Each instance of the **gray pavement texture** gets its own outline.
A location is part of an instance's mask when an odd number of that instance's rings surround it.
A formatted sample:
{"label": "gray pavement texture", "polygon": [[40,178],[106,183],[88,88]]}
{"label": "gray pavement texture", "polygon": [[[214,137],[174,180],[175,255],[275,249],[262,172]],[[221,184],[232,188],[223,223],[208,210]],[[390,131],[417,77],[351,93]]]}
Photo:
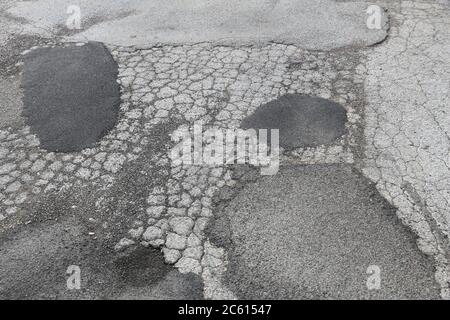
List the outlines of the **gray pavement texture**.
{"label": "gray pavement texture", "polygon": [[289,94],[283,96],[260,107],[252,114],[242,121],[241,127],[245,129],[279,129],[279,145],[286,149],[290,149],[302,147],[310,147],[322,145],[331,145],[340,137],[345,134],[346,130],[345,124],[347,120],[346,111],[341,105],[332,101],[322,98]]}
{"label": "gray pavement texture", "polygon": [[[381,46],[375,48],[368,57],[365,90],[367,97],[365,116],[365,131],[366,143],[363,173],[375,182],[380,193],[398,209],[398,215],[419,237],[418,244],[423,251],[434,256],[437,262],[437,279],[444,284],[449,277],[450,245],[449,239],[450,231],[450,193],[449,189],[450,173],[450,118],[448,106],[450,105],[450,69],[444,66],[450,65],[450,7],[433,2],[428,3],[407,1],[402,1],[392,15],[397,22],[390,31],[390,38]],[[450,291],[447,285],[446,294],[450,298]]]}
{"label": "gray pavement texture", "polygon": [[21,83],[21,76],[19,75],[13,76],[15,77],[4,79],[0,77],[0,112],[2,116],[0,118],[0,128],[11,126],[12,127],[19,127],[24,125],[23,119],[21,118],[21,114],[23,110],[22,106]]}
{"label": "gray pavement texture", "polygon": [[[147,142],[143,158],[126,167],[112,186],[106,189],[99,184],[79,185],[40,196],[28,205],[22,214],[18,214],[0,224],[0,299],[7,299],[199,299],[203,299],[203,285],[200,277],[190,273],[182,274],[164,261],[163,255],[158,249],[145,247],[133,242],[125,248],[119,248],[118,244],[123,233],[127,232],[129,225],[139,228],[143,213],[142,203],[148,190],[153,184],[164,183],[163,167],[153,165],[151,159],[154,152],[161,152],[168,139],[167,130],[174,126],[168,125],[152,131],[153,140]],[[81,270],[81,290],[68,290],[66,284],[67,277],[66,271],[69,265],[79,266]]]}
{"label": "gray pavement texture", "polygon": [[110,129],[115,125],[119,111],[120,97],[120,90],[117,81],[117,65],[107,49],[100,43],[90,42],[81,46],[73,45],[54,48],[40,48],[32,51],[26,55],[25,60],[23,79],[24,97],[24,116],[33,133],[37,134],[43,148],[52,151],[64,152],[81,150],[94,144]]}
{"label": "gray pavement texture", "polygon": [[[245,2],[177,1],[79,0],[82,30],[68,30],[65,24],[71,0],[2,1],[0,10],[0,162],[0,296],[12,298],[143,298],[160,299],[180,298],[233,299],[239,297],[290,298],[440,298],[450,298],[449,245],[449,137],[448,105],[450,82],[448,70],[450,37],[448,1],[375,1],[388,10],[390,25],[388,38],[386,30],[368,30],[365,24],[368,1],[249,1]],[[19,113],[24,109],[20,84],[29,66],[22,61],[40,53],[56,52],[71,61],[74,53],[93,46],[89,41],[101,40],[116,63],[120,98],[116,121],[88,147],[66,152],[52,152]],[[171,161],[172,135],[200,120],[206,127],[239,128],[247,121],[270,123],[278,121],[285,133],[283,140],[300,143],[313,132],[314,144],[280,151],[281,172],[273,177],[261,177],[258,171],[238,167],[176,164]],[[291,117],[289,112],[271,115],[264,111],[288,95],[319,103],[304,119],[314,120],[318,109],[323,118],[316,124],[326,129],[287,126],[282,120]],[[65,291],[66,267],[81,264],[83,286],[81,291]],[[59,91],[35,92],[42,101],[84,86],[78,78],[61,77],[68,85]],[[368,290],[366,283],[369,265],[381,267],[381,290]],[[76,63],[91,73],[84,65],[97,58],[92,56]],[[84,48],[66,42],[83,38]],[[40,121],[46,135],[53,123]],[[47,110],[56,110],[55,105],[40,105]],[[322,112],[325,105],[338,112]]]}
{"label": "gray pavement texture", "polygon": [[[138,246],[131,248],[124,252],[116,252],[111,245],[98,239],[94,241],[83,229],[87,226],[79,222],[75,216],[61,220],[29,225],[8,238],[2,237],[0,253],[0,299],[128,299],[136,296],[142,299],[201,299],[203,295],[201,279],[193,274],[182,275],[165,263],[162,254],[156,250]],[[73,264],[79,266],[81,270],[81,290],[68,290],[66,282],[68,277],[67,270],[68,266]]]}
{"label": "gray pavement texture", "polygon": [[[297,166],[281,167],[277,175],[261,178],[250,171],[240,170],[236,178],[243,183],[231,197],[227,189],[218,205],[223,209],[216,212],[217,223],[210,227],[208,232],[211,239],[228,250],[229,264],[224,283],[240,298],[247,299],[427,299],[439,297],[439,287],[435,281],[432,260],[419,251],[415,244],[415,239],[397,217],[394,209],[379,194],[370,182],[349,165],[313,165]],[[368,276],[365,270],[372,265],[380,266],[380,290],[368,290],[366,283]]]}
{"label": "gray pavement texture", "polygon": [[225,2],[218,0],[182,1],[170,0],[166,1],[150,0],[141,1],[110,0],[98,2],[83,0],[74,3],[70,0],[19,1],[7,11],[10,15],[26,19],[25,32],[47,35],[73,32],[64,27],[69,16],[66,11],[70,5],[79,5],[82,21],[81,30],[68,39],[75,40],[94,40],[116,45],[137,45],[149,47],[158,44],[179,44],[207,42],[213,42],[221,44],[247,44],[275,42],[295,44],[310,49],[328,49],[353,45],[362,46],[374,44],[383,40],[387,34],[386,15],[384,19],[382,29],[368,29],[366,25],[367,2],[347,2],[343,3],[327,0],[304,0],[300,1],[286,0],[244,1],[234,0]]}

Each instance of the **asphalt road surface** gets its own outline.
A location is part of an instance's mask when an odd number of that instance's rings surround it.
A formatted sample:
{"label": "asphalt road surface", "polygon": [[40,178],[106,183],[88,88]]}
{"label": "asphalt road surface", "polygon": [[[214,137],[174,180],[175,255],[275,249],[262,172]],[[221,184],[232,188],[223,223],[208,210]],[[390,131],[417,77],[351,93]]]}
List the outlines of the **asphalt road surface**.
{"label": "asphalt road surface", "polygon": [[[8,0],[0,2],[0,217],[0,299],[449,299],[449,287],[450,147],[450,72],[445,66],[450,64],[450,7],[447,1],[420,0],[364,1],[301,0],[231,1],[92,1],[46,0],[26,1]],[[279,153],[270,139],[266,142],[278,169],[267,177],[258,158],[250,165],[215,157],[228,147],[225,133],[244,132],[262,129],[279,129]],[[264,147],[265,140],[254,140]]]}

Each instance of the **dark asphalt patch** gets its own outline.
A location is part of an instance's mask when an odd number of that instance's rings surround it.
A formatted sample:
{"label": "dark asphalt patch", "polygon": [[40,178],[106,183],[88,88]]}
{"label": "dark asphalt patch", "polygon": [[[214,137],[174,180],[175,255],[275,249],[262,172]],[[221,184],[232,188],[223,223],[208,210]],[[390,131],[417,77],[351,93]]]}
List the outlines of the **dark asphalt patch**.
{"label": "dark asphalt patch", "polygon": [[321,145],[329,145],[346,132],[345,124],[347,119],[346,110],[339,104],[328,100],[316,97],[304,96],[296,94],[287,94],[260,107],[254,113],[243,120],[241,127],[245,129],[253,128],[256,129],[279,129],[279,138],[280,146],[286,149],[302,147],[311,147]]}
{"label": "dark asphalt patch", "polygon": [[109,130],[115,125],[118,115],[120,100],[120,89],[116,81],[118,72],[117,65],[108,51],[101,43],[90,42],[82,46],[70,45],[62,47],[46,48],[39,48],[26,55],[25,59],[23,80],[24,94],[24,116],[33,133],[37,134],[41,142],[41,146],[50,151],[68,152],[81,150],[94,144]]}
{"label": "dark asphalt patch", "polygon": [[[139,246],[134,246],[122,252],[116,252],[105,246],[98,239],[94,239],[83,231],[83,227],[74,219],[65,220],[60,222],[30,227],[25,229],[13,237],[3,242],[0,248],[0,299],[120,299],[132,296],[136,299],[202,299],[202,280],[194,275],[183,275],[165,263],[160,251]],[[81,271],[81,289],[69,290],[67,286],[67,268],[71,265],[79,266]]]}
{"label": "dark asphalt patch", "polygon": [[[225,285],[243,299],[439,299],[439,287],[434,278],[433,260],[421,253],[416,244],[414,235],[398,219],[394,210],[376,190],[372,184],[349,165],[307,165],[282,167],[276,176],[257,177],[253,171],[242,172],[237,175],[239,182],[231,201],[228,188],[223,197],[219,194],[215,199],[217,220],[207,229],[208,236],[214,243],[227,248],[229,263],[225,279]],[[369,275],[367,270],[372,264],[380,267],[380,289],[369,290],[366,285]]]}
{"label": "dark asphalt patch", "polygon": [[[102,192],[91,189],[89,190],[75,190],[62,194],[54,194],[34,205],[33,222],[0,233],[0,299],[127,299],[131,297],[135,299],[203,299],[203,284],[201,278],[192,274],[181,274],[171,266],[165,264],[162,253],[158,250],[135,245],[119,252],[112,249],[130,222],[126,211],[123,215],[95,211],[93,204]],[[67,288],[67,268],[72,265],[79,266],[81,271],[81,289],[72,291]]]}
{"label": "dark asphalt patch", "polygon": [[[136,280],[146,281],[141,285],[152,286],[165,277],[171,270],[170,266],[165,265],[161,254],[157,251],[138,247],[132,248],[125,252],[115,252],[104,238],[94,238],[88,234],[88,225],[74,215],[67,215],[56,221],[47,221],[43,223],[33,223],[23,228],[17,233],[7,238],[3,237],[0,248],[0,298],[5,299],[94,299],[115,298],[129,287],[141,286]],[[66,270],[71,265],[79,266],[81,270],[81,290],[68,290],[66,282],[68,277]]]}

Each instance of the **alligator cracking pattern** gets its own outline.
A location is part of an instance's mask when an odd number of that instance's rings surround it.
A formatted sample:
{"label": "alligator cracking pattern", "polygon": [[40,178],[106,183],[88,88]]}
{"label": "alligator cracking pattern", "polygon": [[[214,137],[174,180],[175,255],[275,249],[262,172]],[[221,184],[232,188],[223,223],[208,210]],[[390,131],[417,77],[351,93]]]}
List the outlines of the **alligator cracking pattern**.
{"label": "alligator cracking pattern", "polygon": [[437,267],[436,278],[442,288],[441,296],[449,298],[449,278],[448,265],[449,253],[448,230],[450,215],[449,207],[450,199],[450,135],[450,116],[448,108],[450,104],[450,70],[446,66],[450,65],[450,9],[443,4],[403,1],[398,12],[394,12],[392,18],[394,22],[387,41],[368,52],[367,75],[365,83],[367,103],[365,114],[365,126],[366,146],[363,172],[376,183],[377,188],[384,197],[398,208],[398,215],[418,236],[419,247],[425,252],[435,257]]}
{"label": "alligator cracking pattern", "polygon": [[[242,120],[260,106],[287,93],[295,93],[321,97],[340,103],[347,111],[347,133],[335,145],[304,148],[282,153],[282,161],[305,163],[352,163],[358,160],[362,135],[362,121],[364,66],[359,52],[352,50],[327,52],[307,51],[291,45],[273,44],[262,47],[249,47],[239,48],[199,44],[186,46],[165,46],[142,50],[131,47],[109,47],[119,66],[119,81],[123,93],[118,124],[94,147],[71,153],[49,153],[42,149],[37,138],[29,132],[29,127],[0,129],[0,181],[1,219],[6,219],[45,194],[58,192],[76,187],[93,186],[103,189],[111,188],[125,166],[144,158],[143,151],[151,138],[152,129],[165,123],[181,123],[185,126],[200,120],[207,126],[226,128],[238,128]],[[202,276],[205,284],[205,298],[233,298],[233,294],[221,285],[221,277],[226,267],[226,251],[215,247],[205,237],[203,231],[212,215],[212,197],[220,187],[234,185],[229,168],[222,166],[176,166],[171,163],[168,153],[155,152],[151,162],[161,167],[168,167],[164,181],[154,187],[146,197],[145,220],[134,222],[128,233],[116,246],[117,251],[134,243],[161,248],[167,263],[173,264],[182,272],[193,272]]]}

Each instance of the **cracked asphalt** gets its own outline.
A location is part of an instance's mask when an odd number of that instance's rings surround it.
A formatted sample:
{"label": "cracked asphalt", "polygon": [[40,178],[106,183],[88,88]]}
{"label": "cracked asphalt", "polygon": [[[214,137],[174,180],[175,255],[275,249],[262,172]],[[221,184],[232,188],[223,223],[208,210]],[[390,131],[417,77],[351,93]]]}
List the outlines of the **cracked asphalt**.
{"label": "cracked asphalt", "polygon": [[[449,299],[450,147],[450,91],[450,4],[446,1],[268,1],[249,1],[245,5],[217,1],[173,2],[109,0],[99,3],[79,0],[81,30],[69,30],[65,25],[71,0],[4,1],[0,4],[0,268],[0,299]],[[256,167],[238,164],[190,164],[173,162],[174,136],[201,121],[205,129],[280,129],[280,168],[274,176],[262,176]],[[380,29],[367,28],[367,7],[374,3],[380,7]],[[80,267],[80,288],[68,288],[68,266]],[[204,140],[202,146],[211,148],[213,141]]]}

